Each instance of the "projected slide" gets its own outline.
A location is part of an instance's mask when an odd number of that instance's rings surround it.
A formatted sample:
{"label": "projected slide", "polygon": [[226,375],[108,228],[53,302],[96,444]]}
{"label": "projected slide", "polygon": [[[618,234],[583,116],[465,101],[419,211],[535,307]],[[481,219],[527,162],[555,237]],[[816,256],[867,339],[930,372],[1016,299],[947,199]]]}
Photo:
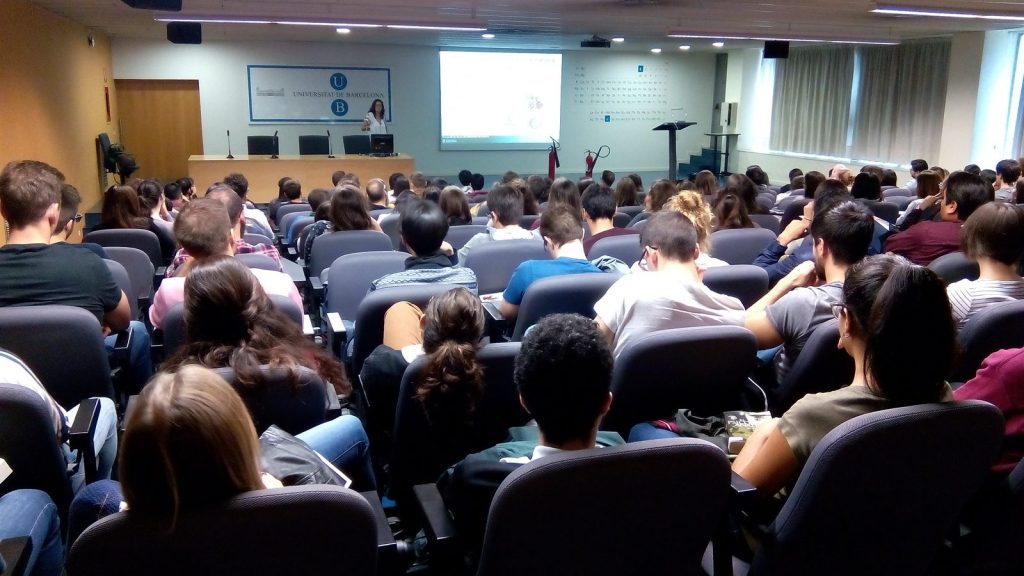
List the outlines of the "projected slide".
{"label": "projected slide", "polygon": [[552,138],[560,139],[561,54],[441,51],[440,56],[441,150],[494,150],[545,149]]}

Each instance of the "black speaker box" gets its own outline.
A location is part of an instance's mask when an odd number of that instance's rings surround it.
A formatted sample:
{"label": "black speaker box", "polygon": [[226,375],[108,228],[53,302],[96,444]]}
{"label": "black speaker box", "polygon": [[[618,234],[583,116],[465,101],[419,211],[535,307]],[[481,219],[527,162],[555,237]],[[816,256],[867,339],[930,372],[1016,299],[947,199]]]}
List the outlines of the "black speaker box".
{"label": "black speaker box", "polygon": [[764,45],[763,58],[768,59],[783,59],[788,58],[789,52],[789,41],[766,41]]}
{"label": "black speaker box", "polygon": [[122,0],[123,3],[133,8],[140,9],[168,11],[181,11],[182,7],[182,0]]}
{"label": "black speaker box", "polygon": [[177,44],[201,44],[202,40],[202,33],[201,24],[197,23],[175,22],[167,23],[167,39],[171,42]]}

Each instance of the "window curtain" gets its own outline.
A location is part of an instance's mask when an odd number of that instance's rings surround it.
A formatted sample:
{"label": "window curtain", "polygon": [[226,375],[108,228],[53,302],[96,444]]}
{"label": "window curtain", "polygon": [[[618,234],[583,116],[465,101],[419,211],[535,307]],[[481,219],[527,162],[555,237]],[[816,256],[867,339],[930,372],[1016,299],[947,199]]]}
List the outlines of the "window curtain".
{"label": "window curtain", "polygon": [[[1014,157],[1020,159],[1024,159],[1024,81],[1019,85],[1020,93],[1018,102],[1013,144]],[[1021,36],[1021,49],[1019,53],[1024,55],[1024,35]]]}
{"label": "window curtain", "polygon": [[789,58],[776,61],[770,144],[771,150],[819,155],[843,157],[847,156],[847,142],[854,69],[854,48],[850,46],[829,46],[825,47],[799,47],[790,49]]}
{"label": "window curtain", "polygon": [[938,41],[910,42],[895,46],[860,47],[858,90],[859,97],[854,110],[854,135],[850,158],[906,163],[915,158],[934,158],[938,155],[944,111],[951,43],[948,39]]}

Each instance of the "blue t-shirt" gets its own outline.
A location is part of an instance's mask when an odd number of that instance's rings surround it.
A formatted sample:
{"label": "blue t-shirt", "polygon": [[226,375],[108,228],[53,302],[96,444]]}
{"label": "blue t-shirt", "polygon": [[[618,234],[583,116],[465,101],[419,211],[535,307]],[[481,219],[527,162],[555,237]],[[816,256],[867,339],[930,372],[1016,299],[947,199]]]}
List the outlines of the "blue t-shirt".
{"label": "blue t-shirt", "polygon": [[534,281],[547,277],[570,274],[597,273],[602,271],[586,260],[571,258],[559,258],[550,260],[530,260],[522,262],[515,270],[506,289],[503,294],[503,301],[516,306],[520,305],[527,289]]}

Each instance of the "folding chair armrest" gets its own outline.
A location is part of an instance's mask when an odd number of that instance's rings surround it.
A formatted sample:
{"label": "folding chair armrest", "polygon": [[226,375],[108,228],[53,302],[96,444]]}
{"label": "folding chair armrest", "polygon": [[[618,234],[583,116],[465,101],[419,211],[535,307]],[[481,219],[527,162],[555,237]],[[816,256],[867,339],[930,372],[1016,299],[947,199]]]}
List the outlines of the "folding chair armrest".
{"label": "folding chair armrest", "polygon": [[457,529],[440,493],[435,484],[420,484],[413,487],[414,497],[418,511],[421,517],[423,527],[433,554],[442,554],[445,558],[450,553],[457,553],[458,548],[457,535]]}
{"label": "folding chair armrest", "polygon": [[94,440],[100,409],[100,401],[95,398],[89,398],[84,400],[79,404],[75,419],[71,424],[68,436],[69,444],[73,450],[78,450],[83,457],[85,467],[85,479],[87,484],[97,479],[95,446]]}
{"label": "folding chair armrest", "polygon": [[167,272],[167,266],[159,266],[154,270],[153,284],[154,290],[158,289]]}
{"label": "folding chair armrest", "polygon": [[314,338],[316,335],[316,331],[312,323],[312,317],[308,314],[304,314],[302,317],[302,324],[303,334],[308,338]]}
{"label": "folding chair armrest", "polygon": [[307,271],[307,276],[314,307],[314,310],[318,308],[319,303],[323,300],[324,292],[324,285],[322,279],[318,276],[309,276]]}
{"label": "folding chair armrest", "polygon": [[326,338],[334,355],[338,358],[344,358],[344,350],[348,337],[346,328],[339,313],[334,312],[330,312],[321,318],[321,332]]}
{"label": "folding chair armrest", "polygon": [[505,340],[505,334],[509,326],[508,320],[503,316],[496,303],[492,301],[483,302],[483,308],[486,313],[486,332],[489,338],[492,343],[501,342]]}
{"label": "folding chair armrest", "polygon": [[736,507],[740,509],[745,510],[758,503],[759,495],[757,488],[755,487],[735,472],[732,472],[730,485],[731,491],[730,496],[731,500]]}
{"label": "folding chair armrest", "polygon": [[328,383],[325,387],[326,395],[325,399],[326,405],[327,418],[330,420],[335,418],[341,414],[341,403],[334,386]]}
{"label": "folding chair armrest", "polygon": [[379,496],[376,491],[359,492],[370,505],[373,511],[376,526],[378,558],[378,573],[383,575],[397,573],[399,549],[398,544],[393,536],[385,513],[381,505]]}
{"label": "folding chair armrest", "polygon": [[114,353],[115,359],[119,365],[124,365],[128,363],[129,359],[129,353],[133,336],[130,328],[115,333]]}

